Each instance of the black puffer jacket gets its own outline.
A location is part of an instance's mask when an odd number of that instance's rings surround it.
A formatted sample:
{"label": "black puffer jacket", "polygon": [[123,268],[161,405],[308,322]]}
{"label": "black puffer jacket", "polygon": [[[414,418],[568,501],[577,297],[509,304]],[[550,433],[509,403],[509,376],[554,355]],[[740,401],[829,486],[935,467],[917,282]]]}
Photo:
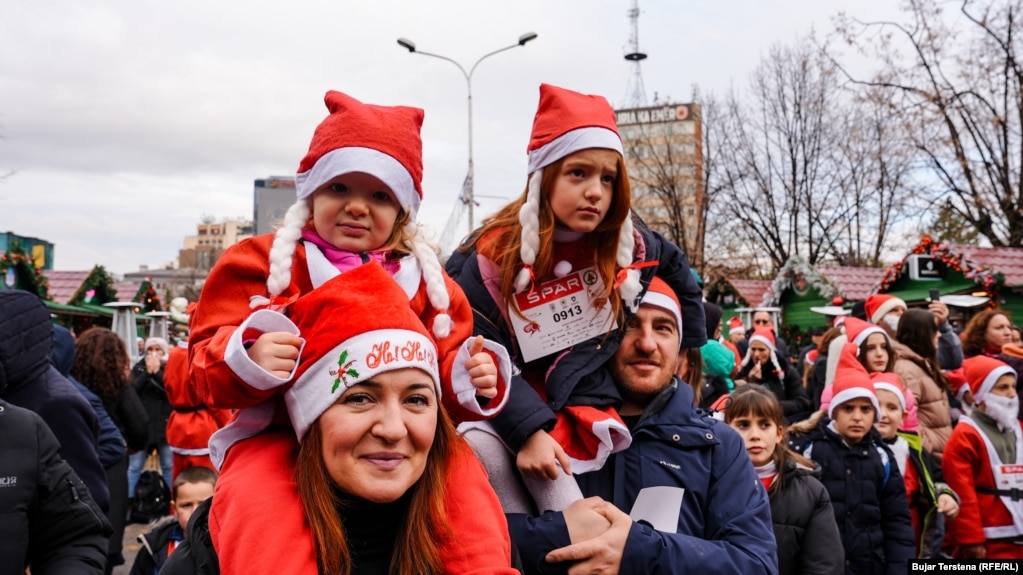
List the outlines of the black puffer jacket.
{"label": "black puffer jacket", "polygon": [[806,435],[792,437],[789,445],[821,466],[821,480],[830,496],[846,556],[846,573],[850,575],[873,573],[899,574],[908,572],[908,561],[915,556],[914,537],[903,479],[889,449],[884,446],[876,429],[871,429],[867,436],[851,447],[829,426],[830,420],[824,418]]}
{"label": "black puffer jacket", "polygon": [[59,445],[52,432],[38,415],[0,400],[0,575],[23,575],[29,566],[33,575],[71,575],[103,573],[111,527],[84,485],[71,468],[58,454]]}
{"label": "black puffer jacket", "polygon": [[800,574],[819,574],[838,575],[844,573],[845,568],[842,544],[830,498],[823,484],[818,480],[819,470],[798,466],[795,461],[789,459],[783,472],[783,490],[771,496],[771,510],[773,526],[778,548],[779,575]]}
{"label": "black puffer jacket", "polygon": [[96,414],[81,393],[51,363],[52,336],[53,330],[49,312],[37,295],[21,290],[0,290],[0,396],[10,403],[30,410],[42,417],[59,442],[61,455],[86,485],[99,507],[105,510],[109,507],[109,494],[105,472],[98,455],[99,422]]}

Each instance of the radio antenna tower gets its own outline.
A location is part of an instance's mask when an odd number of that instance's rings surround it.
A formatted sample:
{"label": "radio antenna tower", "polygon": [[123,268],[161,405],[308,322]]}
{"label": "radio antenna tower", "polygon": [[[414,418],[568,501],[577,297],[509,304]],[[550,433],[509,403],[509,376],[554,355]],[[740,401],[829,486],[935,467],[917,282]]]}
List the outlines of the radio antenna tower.
{"label": "radio antenna tower", "polygon": [[637,0],[632,0],[632,6],[628,12],[630,23],[630,32],[629,45],[624,58],[632,64],[632,70],[630,75],[627,95],[628,107],[633,108],[645,107],[647,103],[641,68],[641,63],[648,55],[640,51],[638,37],[638,20],[640,12]]}

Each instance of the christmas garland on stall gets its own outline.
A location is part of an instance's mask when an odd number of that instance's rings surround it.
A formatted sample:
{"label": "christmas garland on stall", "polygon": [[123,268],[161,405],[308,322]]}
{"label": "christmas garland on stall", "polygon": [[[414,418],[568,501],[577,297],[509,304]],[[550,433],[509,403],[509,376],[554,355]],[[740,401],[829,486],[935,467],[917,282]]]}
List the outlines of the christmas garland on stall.
{"label": "christmas garland on stall", "polygon": [[[997,299],[997,292],[1004,284],[1005,279],[1003,274],[984,267],[969,260],[960,253],[953,252],[950,246],[946,243],[935,242],[929,235],[924,235],[918,245],[913,248],[911,255],[926,255],[938,259],[950,269],[963,274],[966,278],[974,281],[983,288],[989,298],[989,307],[994,306]],[[896,263],[887,269],[877,291],[882,294],[887,291],[893,283],[899,279],[906,264],[907,258]]]}
{"label": "christmas garland on stall", "polygon": [[30,281],[32,289],[28,290],[37,294],[40,298],[49,299],[48,294],[49,287],[48,280],[42,273],[42,268],[36,266],[34,260],[17,244],[13,244],[6,252],[0,255],[0,277],[6,277],[7,269],[14,269],[16,274],[20,274],[21,278],[26,278]]}
{"label": "christmas garland on stall", "polygon": [[765,302],[768,306],[779,306],[781,295],[785,289],[794,286],[797,277],[802,276],[812,288],[816,290],[822,298],[830,299],[837,294],[836,288],[832,285],[814,268],[808,264],[803,256],[795,255],[789,258],[779,271],[764,298]]}

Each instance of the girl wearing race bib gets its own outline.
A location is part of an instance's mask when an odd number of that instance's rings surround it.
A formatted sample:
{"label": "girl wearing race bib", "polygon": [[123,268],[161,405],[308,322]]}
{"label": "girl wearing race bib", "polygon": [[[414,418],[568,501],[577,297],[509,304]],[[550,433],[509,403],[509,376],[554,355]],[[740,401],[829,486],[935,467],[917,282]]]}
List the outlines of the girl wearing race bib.
{"label": "girl wearing race bib", "polygon": [[[543,84],[528,150],[529,178],[524,194],[484,222],[449,259],[446,270],[465,291],[475,313],[474,332],[506,345],[520,371],[513,378],[507,407],[484,425],[469,424],[463,430],[487,468],[507,512],[530,512],[534,501],[539,511],[563,508],[582,496],[570,474],[600,469],[609,454],[629,446],[629,431],[613,409],[622,401],[604,365],[621,341],[621,330],[655,273],[668,283],[681,301],[683,313],[682,348],[699,348],[706,340],[701,292],[690,271],[686,255],[631,213],[630,190],[614,111],[605,99]],[[523,491],[518,471],[534,500]]]}

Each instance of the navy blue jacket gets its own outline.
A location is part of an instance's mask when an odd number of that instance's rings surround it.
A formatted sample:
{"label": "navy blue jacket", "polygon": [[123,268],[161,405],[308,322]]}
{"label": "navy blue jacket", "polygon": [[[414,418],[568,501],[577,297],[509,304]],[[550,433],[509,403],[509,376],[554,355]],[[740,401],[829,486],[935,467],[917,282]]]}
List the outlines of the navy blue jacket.
{"label": "navy blue jacket", "polygon": [[99,421],[98,454],[101,463],[106,470],[126,457],[126,446],[125,441],[119,429],[106,410],[101,398],[91,390],[70,375],[70,370],[73,364],[75,352],[75,341],[69,330],[60,325],[53,325],[53,339],[54,345],[51,356],[52,362],[59,372],[72,382],[85,399],[89,402]]}
{"label": "navy blue jacket", "polygon": [[[546,384],[547,403],[518,373],[514,374],[506,407],[490,421],[499,435],[516,452],[528,438],[541,429],[550,431],[556,421],[555,412],[568,405],[618,406],[620,398],[610,374],[603,366],[614,354],[621,342],[622,330],[579,343],[561,353],[548,372]],[[690,270],[686,254],[659,234],[648,229],[637,216],[632,220],[643,241],[636,249],[644,261],[659,261],[658,265],[640,269],[644,291],[655,274],[675,290],[682,306],[682,348],[700,348],[706,341],[706,330],[701,291]],[[447,261],[446,271],[463,289],[474,311],[474,334],[504,345],[517,363],[521,363],[515,338],[502,314],[503,302],[499,307],[486,286],[500,283],[500,278],[481,271],[481,259],[485,268],[497,266],[472,249],[456,250]],[[619,324],[625,326],[632,312],[625,308],[626,318]]]}
{"label": "navy blue jacket", "polygon": [[[730,427],[707,416],[693,406],[694,394],[690,388],[676,381],[653,400],[633,430],[633,441],[630,447],[613,455],[601,470],[575,476],[584,496],[599,496],[626,512],[630,512],[641,488],[658,486],[685,488],[676,533],[659,532],[643,522],[634,522],[626,543],[620,573],[777,574],[776,547],[768,497],[747,456],[742,438]],[[562,573],[568,566],[547,565],[543,558],[549,551],[571,544],[562,512],[547,512],[542,517],[508,514],[512,538],[519,550],[527,573]]]}
{"label": "navy blue jacket", "polygon": [[98,449],[99,424],[96,414],[85,399],[68,379],[61,375],[51,362],[51,351],[53,344],[53,328],[49,312],[37,295],[23,290],[0,290],[0,397],[13,404],[33,411],[42,417],[60,443],[60,454],[86,485],[96,503],[105,511],[109,508],[109,493],[105,470],[99,460]]}
{"label": "navy blue jacket", "polygon": [[915,556],[914,537],[903,480],[893,456],[874,428],[857,444],[850,446],[834,431],[828,427],[830,420],[824,418],[808,434],[793,437],[790,444],[795,450],[808,456],[821,467],[821,481],[829,492],[845,551],[847,575],[877,573],[900,574],[908,573],[908,561]]}

